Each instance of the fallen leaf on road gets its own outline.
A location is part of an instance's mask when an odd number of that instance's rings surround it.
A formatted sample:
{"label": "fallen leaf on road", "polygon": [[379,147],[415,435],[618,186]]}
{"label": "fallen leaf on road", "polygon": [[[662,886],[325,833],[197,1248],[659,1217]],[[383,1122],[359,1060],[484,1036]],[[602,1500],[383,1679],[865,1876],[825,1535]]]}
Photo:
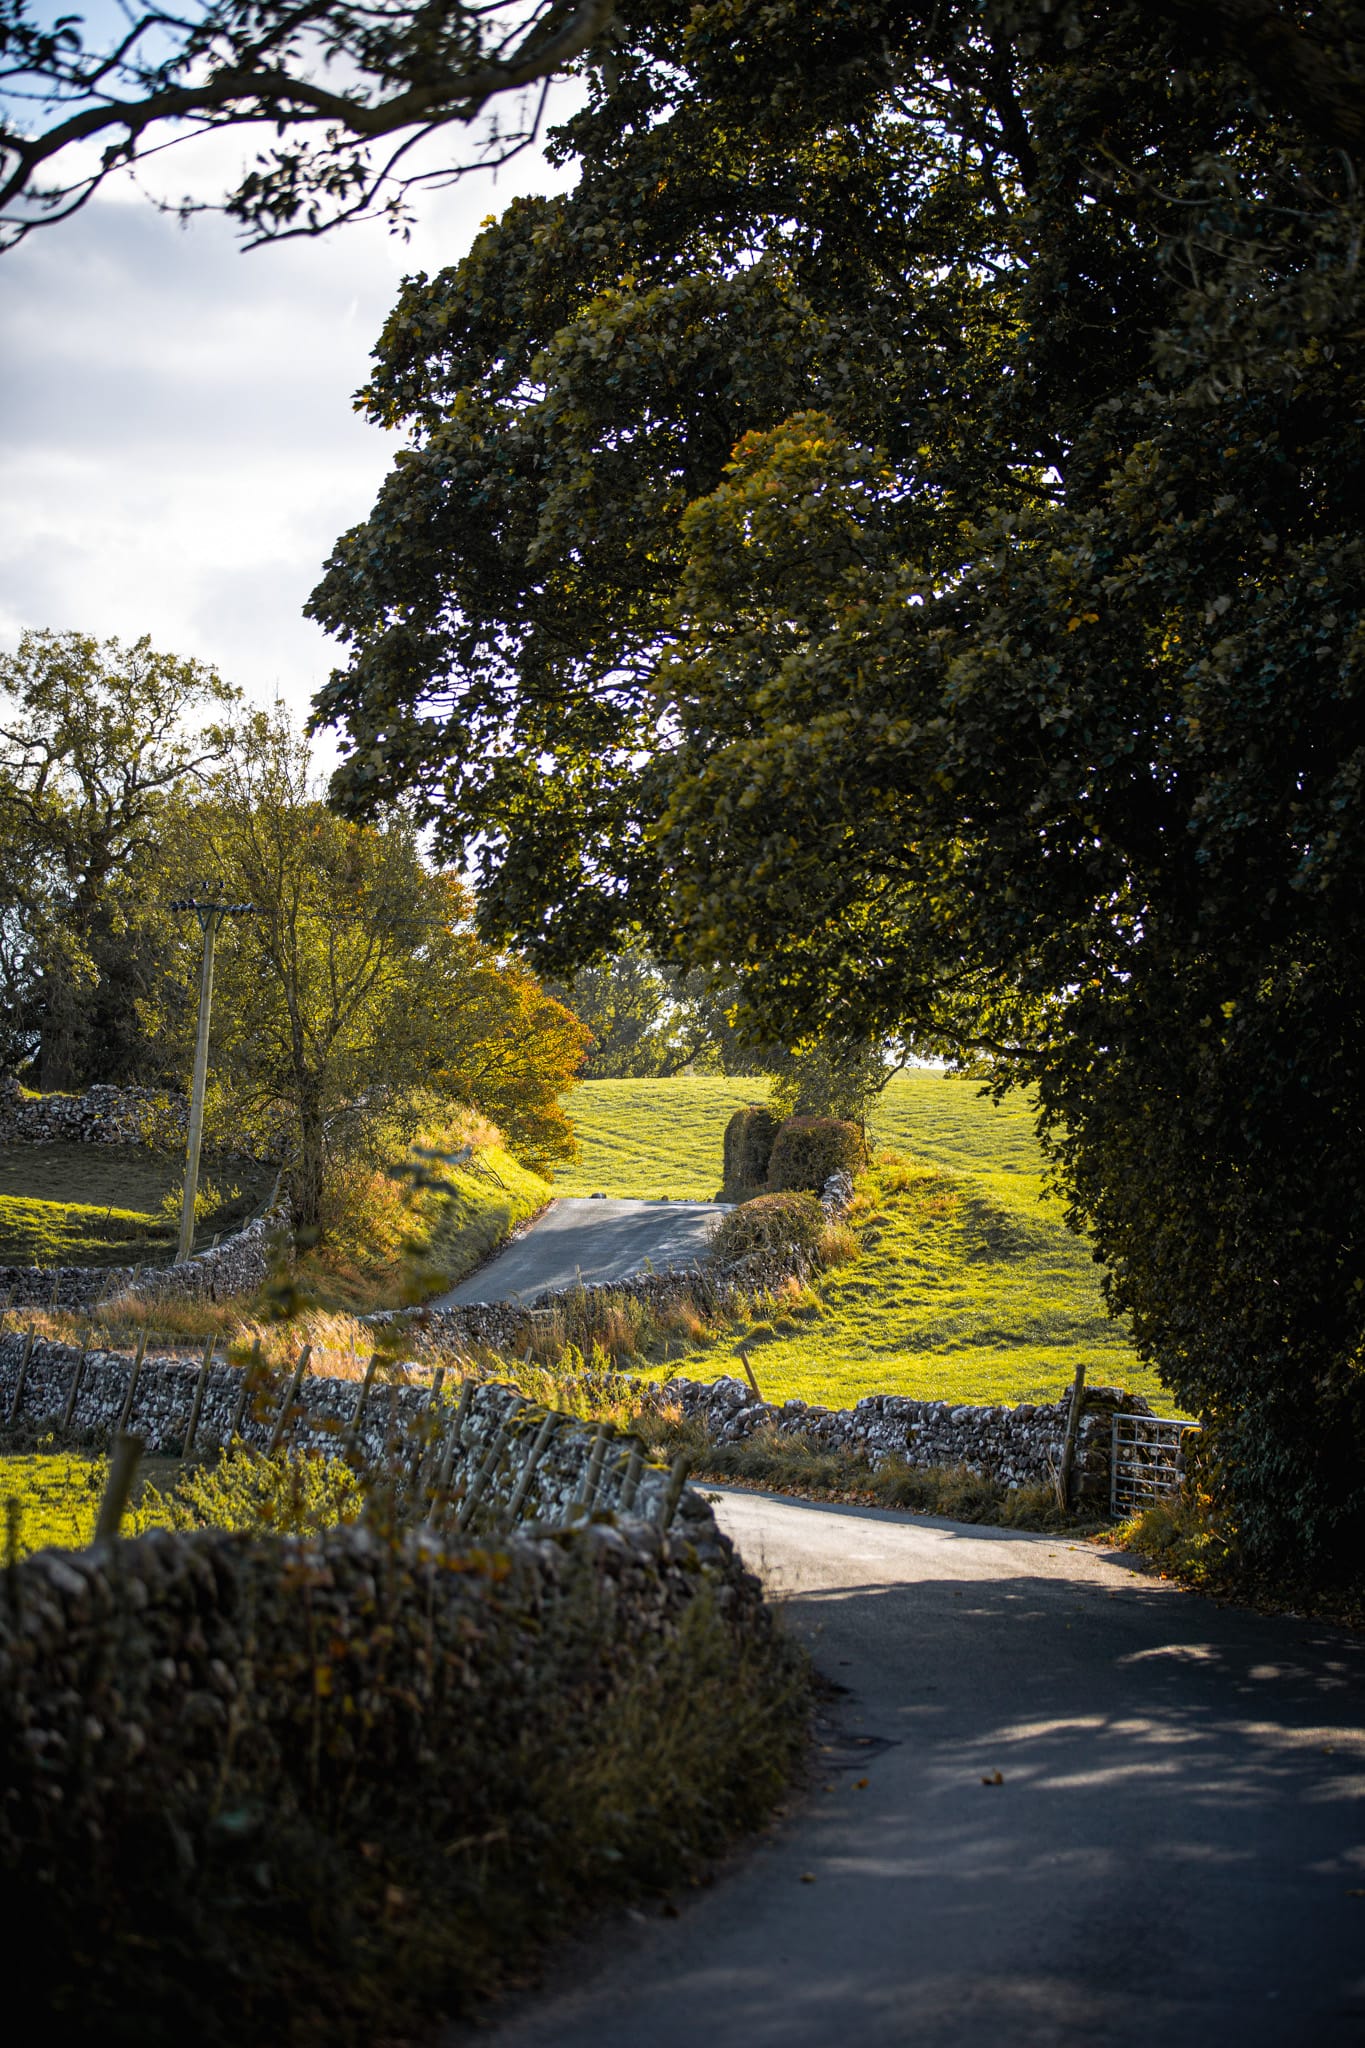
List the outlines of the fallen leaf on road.
{"label": "fallen leaf on road", "polygon": [[869,1779],[864,1777],[854,1782],[854,1789],[866,1789],[869,1784]]}
{"label": "fallen leaf on road", "polygon": [[983,1776],[981,1780],[983,1785],[991,1786],[1000,1785],[1004,1782],[1002,1774],[998,1768],[990,1774]]}
{"label": "fallen leaf on road", "polygon": [[804,1884],[810,1884],[815,1882],[814,1873],[807,1872],[802,1874],[800,1881]]}

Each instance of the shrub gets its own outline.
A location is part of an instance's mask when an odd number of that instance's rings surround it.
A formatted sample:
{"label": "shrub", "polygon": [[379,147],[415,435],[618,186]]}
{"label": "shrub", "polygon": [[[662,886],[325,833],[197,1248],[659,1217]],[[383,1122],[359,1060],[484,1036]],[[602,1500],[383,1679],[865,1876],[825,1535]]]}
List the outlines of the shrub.
{"label": "shrub", "polygon": [[733,1197],[742,1199],[744,1192],[763,1188],[766,1180],[770,1157],[779,1126],[778,1118],[766,1106],[754,1104],[735,1111],[727,1124],[724,1137],[724,1189]]}
{"label": "shrub", "polygon": [[824,1116],[791,1117],[779,1127],[772,1147],[767,1173],[768,1188],[775,1191],[805,1189],[818,1194],[831,1174],[841,1171],[856,1173],[866,1164],[866,1151],[861,1130],[851,1122]]}
{"label": "shrub", "polygon": [[813,1259],[818,1253],[825,1228],[825,1217],[818,1201],[807,1193],[769,1193],[741,1205],[721,1220],[710,1240],[709,1255],[714,1262],[729,1265],[754,1256],[796,1249]]}

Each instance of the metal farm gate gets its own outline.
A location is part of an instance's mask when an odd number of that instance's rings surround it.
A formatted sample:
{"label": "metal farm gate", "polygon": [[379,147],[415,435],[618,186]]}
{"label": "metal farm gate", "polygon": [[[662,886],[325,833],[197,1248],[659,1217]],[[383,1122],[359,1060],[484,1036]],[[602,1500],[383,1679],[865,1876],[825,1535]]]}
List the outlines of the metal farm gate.
{"label": "metal farm gate", "polygon": [[1186,1469],[1183,1446],[1185,1433],[1200,1427],[1197,1423],[1140,1415],[1114,1414],[1112,1429],[1110,1506],[1115,1518],[1134,1515],[1156,1500],[1180,1493]]}

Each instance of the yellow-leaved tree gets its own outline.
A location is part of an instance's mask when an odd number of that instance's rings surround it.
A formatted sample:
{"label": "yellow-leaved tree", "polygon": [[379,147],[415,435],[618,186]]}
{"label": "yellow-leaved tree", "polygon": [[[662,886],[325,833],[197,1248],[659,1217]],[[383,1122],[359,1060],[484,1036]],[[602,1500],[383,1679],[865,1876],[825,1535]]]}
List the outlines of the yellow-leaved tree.
{"label": "yellow-leaved tree", "polygon": [[[572,1127],[558,1101],[583,1061],[587,1030],[514,958],[494,952],[472,930],[469,893],[458,876],[429,867],[411,823],[397,811],[366,827],[346,822],[327,807],[305,743],[279,712],[255,714],[237,725],[198,805],[179,809],[163,845],[167,896],[205,883],[251,911],[228,924],[219,943],[213,1012],[211,1136],[226,1147],[252,1144],[283,1158],[296,1230],[307,1235],[326,1231],[328,1170],[430,1120],[433,1102],[476,1109],[500,1126],[513,1152],[538,1169],[574,1154]],[[157,1027],[169,1059],[188,1067],[199,934],[192,921],[163,910],[172,968],[157,999]]]}

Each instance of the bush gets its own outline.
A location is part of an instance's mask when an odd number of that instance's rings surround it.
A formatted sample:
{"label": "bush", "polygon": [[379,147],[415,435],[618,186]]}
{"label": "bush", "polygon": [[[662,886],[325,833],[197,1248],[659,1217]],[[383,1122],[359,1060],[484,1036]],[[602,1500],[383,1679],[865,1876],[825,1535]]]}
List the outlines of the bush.
{"label": "bush", "polygon": [[772,1148],[766,1177],[770,1191],[809,1190],[819,1194],[831,1174],[842,1171],[855,1174],[866,1164],[866,1150],[861,1130],[852,1122],[825,1116],[791,1117],[779,1127]]}
{"label": "bush", "polygon": [[818,1254],[826,1223],[820,1204],[808,1193],[768,1193],[744,1204],[722,1219],[712,1236],[708,1250],[711,1260],[729,1265],[757,1255],[785,1252],[794,1247],[812,1259]]}
{"label": "bush", "polygon": [[724,1192],[733,1198],[742,1200],[745,1193],[760,1189],[765,1185],[770,1157],[779,1126],[778,1118],[764,1105],[750,1105],[735,1111],[727,1125],[724,1137]]}

